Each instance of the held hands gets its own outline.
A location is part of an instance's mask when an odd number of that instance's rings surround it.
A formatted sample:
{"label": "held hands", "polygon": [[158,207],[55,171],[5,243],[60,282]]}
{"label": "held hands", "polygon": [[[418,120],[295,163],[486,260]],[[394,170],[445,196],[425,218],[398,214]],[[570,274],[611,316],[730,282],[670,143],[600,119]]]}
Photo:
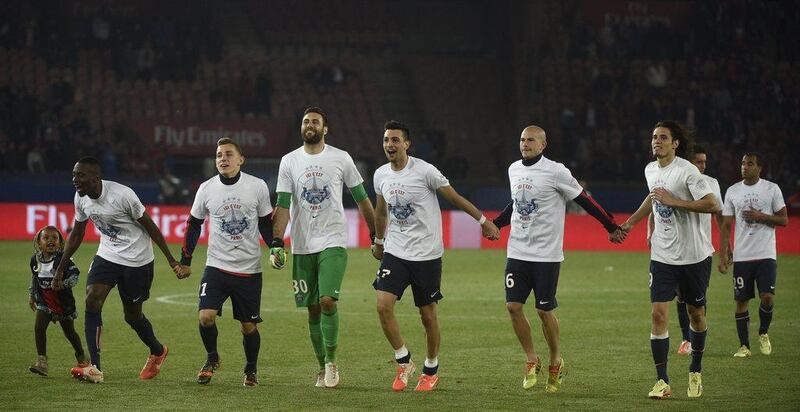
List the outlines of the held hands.
{"label": "held hands", "polygon": [[174,273],[178,279],[185,279],[191,275],[191,267],[188,265],[183,265],[176,261],[170,262],[170,264]]}
{"label": "held hands", "polygon": [[286,253],[284,247],[284,243],[282,238],[275,237],[272,241],[270,247],[270,263],[273,268],[279,270],[283,269],[285,267],[286,259]]}
{"label": "held hands", "polygon": [[729,254],[726,254],[720,253],[720,257],[718,265],[718,269],[720,273],[725,274],[727,273],[729,265],[730,265],[730,260]]}
{"label": "held hands", "polygon": [[616,229],[608,235],[609,241],[616,244],[622,244],[626,238],[628,234],[628,232],[624,230],[620,227]]}
{"label": "held hands", "polygon": [[484,223],[481,224],[482,236],[490,240],[498,240],[500,237],[500,231],[497,227],[492,221],[487,219]]}

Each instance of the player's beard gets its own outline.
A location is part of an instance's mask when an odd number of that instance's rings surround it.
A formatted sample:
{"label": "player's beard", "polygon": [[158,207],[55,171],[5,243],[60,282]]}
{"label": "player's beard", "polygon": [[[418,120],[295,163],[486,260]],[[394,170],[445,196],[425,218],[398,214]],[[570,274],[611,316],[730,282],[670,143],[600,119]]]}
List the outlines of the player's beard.
{"label": "player's beard", "polygon": [[[302,137],[305,143],[310,144],[316,144],[320,142],[323,136],[321,131],[318,130],[311,127],[307,127],[302,130]],[[307,132],[312,131],[315,133],[312,135],[308,135]]]}

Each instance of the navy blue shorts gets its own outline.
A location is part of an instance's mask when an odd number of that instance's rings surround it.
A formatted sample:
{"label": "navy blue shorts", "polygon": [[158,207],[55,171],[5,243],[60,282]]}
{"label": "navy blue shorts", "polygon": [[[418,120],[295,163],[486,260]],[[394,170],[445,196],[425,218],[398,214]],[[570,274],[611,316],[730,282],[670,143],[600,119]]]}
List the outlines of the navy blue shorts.
{"label": "navy blue shorts", "polygon": [[377,290],[395,294],[400,301],[406,288],[410,285],[414,298],[415,306],[419,307],[437,302],[443,298],[440,288],[441,284],[442,262],[441,258],[424,261],[412,261],[401,259],[385,252],[385,254],[372,286]]}
{"label": "navy blue shorts", "polygon": [[97,254],[91,263],[87,278],[87,285],[98,284],[103,284],[113,287],[117,286],[121,300],[126,304],[140,303],[149,299],[149,294],[153,279],[154,273],[154,263],[152,262],[139,267],[130,267],[114,263],[104,259]]}
{"label": "navy blue shorts", "polygon": [[216,309],[220,317],[222,313],[222,306],[227,298],[231,298],[234,319],[243,322],[258,323],[262,322],[260,315],[260,308],[262,284],[262,278],[261,273],[247,275],[233,274],[214,267],[206,266],[199,288],[199,309]]}
{"label": "navy blue shorts", "polygon": [[532,290],[536,301],[535,306],[538,310],[550,311],[558,307],[556,294],[561,262],[532,262],[508,258],[505,270],[505,282],[506,302],[517,302],[525,304]]}
{"label": "navy blue shorts", "polygon": [[706,291],[708,287],[711,271],[712,259],[710,256],[700,262],[686,265],[672,265],[650,260],[650,296],[651,302],[669,302],[679,295],[686,304],[698,307],[706,305]]}
{"label": "navy blue shorts", "polygon": [[756,261],[734,262],[733,270],[734,292],[734,299],[737,301],[746,301],[755,297],[754,291],[756,284],[758,289],[759,293],[768,293],[775,294],[775,289],[777,273],[777,263],[775,259],[765,259]]}

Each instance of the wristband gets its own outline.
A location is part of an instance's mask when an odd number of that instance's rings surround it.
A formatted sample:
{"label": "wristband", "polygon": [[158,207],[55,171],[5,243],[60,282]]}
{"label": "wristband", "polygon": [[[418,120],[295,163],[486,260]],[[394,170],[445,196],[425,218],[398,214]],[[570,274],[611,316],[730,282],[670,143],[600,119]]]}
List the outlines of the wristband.
{"label": "wristband", "polygon": [[482,214],[478,220],[478,222],[481,226],[482,225],[487,221],[487,218]]}
{"label": "wristband", "polygon": [[384,245],[384,239],[379,238],[375,238],[374,240],[374,244],[377,245]]}

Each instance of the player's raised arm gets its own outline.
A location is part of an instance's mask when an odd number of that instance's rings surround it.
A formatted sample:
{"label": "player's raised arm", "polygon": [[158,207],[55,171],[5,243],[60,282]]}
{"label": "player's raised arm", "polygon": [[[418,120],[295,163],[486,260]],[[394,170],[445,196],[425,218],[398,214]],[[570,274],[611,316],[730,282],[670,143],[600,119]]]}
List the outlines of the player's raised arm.
{"label": "player's raised arm", "polygon": [[170,267],[174,270],[180,264],[173,256],[167,245],[162,233],[152,220],[148,214],[144,211],[143,215],[136,220],[141,225],[163,253]]}
{"label": "player's raised arm", "polygon": [[451,186],[447,185],[448,186],[442,186],[437,189],[437,192],[445,198],[449,202],[468,214],[481,225],[483,236],[491,240],[497,240],[500,236],[499,230],[493,221],[489,220],[469,201],[462,196]]}

